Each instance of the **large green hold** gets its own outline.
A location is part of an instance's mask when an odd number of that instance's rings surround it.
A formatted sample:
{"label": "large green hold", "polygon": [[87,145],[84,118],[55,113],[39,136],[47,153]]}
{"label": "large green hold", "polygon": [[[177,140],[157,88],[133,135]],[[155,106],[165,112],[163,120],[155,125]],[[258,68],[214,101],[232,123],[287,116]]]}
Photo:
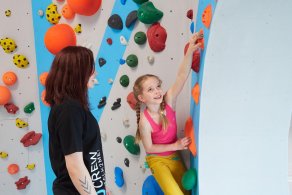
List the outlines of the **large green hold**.
{"label": "large green hold", "polygon": [[138,10],[138,19],[143,23],[148,24],[152,24],[158,21],[162,18],[163,14],[163,12],[154,7],[153,3],[149,1],[143,4],[142,4]]}
{"label": "large green hold", "polygon": [[130,135],[128,135],[124,138],[123,143],[125,147],[130,153],[134,155],[138,155],[140,153],[140,149],[139,145],[135,143],[135,139],[134,136]]}
{"label": "large green hold", "polygon": [[135,32],[134,39],[135,43],[139,44],[137,45],[142,45],[146,42],[147,38],[146,34],[144,32],[140,31],[136,33]]}
{"label": "large green hold", "polygon": [[120,83],[123,87],[127,87],[129,84],[129,77],[126,75],[122,75],[120,78]]}
{"label": "large green hold", "polygon": [[149,0],[133,0],[134,2],[138,4],[142,4],[148,1]]}
{"label": "large green hold", "polygon": [[185,172],[182,178],[182,185],[184,189],[189,190],[193,189],[196,185],[197,181],[197,173],[196,169],[192,168],[189,169],[189,170]]}
{"label": "large green hold", "polygon": [[128,56],[126,60],[127,65],[132,68],[137,67],[138,63],[138,59],[136,55],[134,54],[132,54]]}
{"label": "large green hold", "polygon": [[32,102],[28,104],[24,107],[24,112],[29,114],[33,112],[35,110],[34,103]]}

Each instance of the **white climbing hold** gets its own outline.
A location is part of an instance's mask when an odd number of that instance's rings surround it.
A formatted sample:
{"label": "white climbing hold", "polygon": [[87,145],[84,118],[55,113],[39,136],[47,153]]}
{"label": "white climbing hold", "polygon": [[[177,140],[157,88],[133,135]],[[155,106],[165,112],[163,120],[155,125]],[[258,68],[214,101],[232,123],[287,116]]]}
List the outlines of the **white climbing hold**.
{"label": "white climbing hold", "polygon": [[123,122],[124,127],[129,128],[130,126],[130,122],[129,118],[125,118],[124,117]]}
{"label": "white climbing hold", "polygon": [[153,64],[154,62],[154,57],[152,56],[147,56],[147,59],[150,64]]}
{"label": "white climbing hold", "polygon": [[111,78],[109,78],[108,81],[109,84],[112,84],[113,83],[113,79]]}
{"label": "white climbing hold", "polygon": [[42,10],[38,10],[38,14],[41,18],[44,14],[44,11]]}
{"label": "white climbing hold", "polygon": [[120,38],[120,43],[123,45],[127,45],[128,43],[125,37],[121,35]]}

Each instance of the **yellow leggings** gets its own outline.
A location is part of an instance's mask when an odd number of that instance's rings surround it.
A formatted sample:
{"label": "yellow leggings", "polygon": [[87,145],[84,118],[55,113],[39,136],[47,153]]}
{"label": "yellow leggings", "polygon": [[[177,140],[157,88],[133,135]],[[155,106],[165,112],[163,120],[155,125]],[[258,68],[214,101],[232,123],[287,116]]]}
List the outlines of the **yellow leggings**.
{"label": "yellow leggings", "polygon": [[181,182],[182,177],[186,170],[181,158],[177,153],[174,153],[174,154],[167,156],[150,155],[146,156],[146,161],[154,177],[164,193],[164,195],[189,195],[189,192],[183,189]]}

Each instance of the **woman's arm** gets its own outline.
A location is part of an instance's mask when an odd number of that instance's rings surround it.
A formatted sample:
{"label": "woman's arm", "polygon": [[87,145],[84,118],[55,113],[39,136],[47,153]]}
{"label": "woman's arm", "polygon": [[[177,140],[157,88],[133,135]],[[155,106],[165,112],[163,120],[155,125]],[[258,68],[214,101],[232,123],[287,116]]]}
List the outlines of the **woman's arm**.
{"label": "woman's arm", "polygon": [[152,128],[151,128],[149,123],[145,119],[143,116],[140,120],[139,128],[142,142],[146,152],[149,153],[158,153],[171,151],[182,150],[187,149],[187,146],[191,143],[191,139],[189,137],[185,137],[177,140],[175,143],[169,144],[153,144],[152,141],[151,134]]}
{"label": "woman's arm", "polygon": [[96,191],[95,189],[89,173],[85,165],[83,160],[83,156],[82,152],[76,152],[65,156],[66,166],[70,177],[75,187],[81,195],[96,195]]}
{"label": "woman's arm", "polygon": [[196,44],[196,41],[199,39],[203,38],[203,34],[200,32],[196,33],[191,37],[191,38],[189,42],[189,46],[185,55],[182,62],[179,67],[175,82],[174,83],[167,92],[166,95],[165,100],[171,107],[175,109],[175,104],[177,96],[178,96],[182,89],[187,79],[190,72],[192,63],[193,56],[194,50],[195,52],[199,48],[201,44],[199,43]]}

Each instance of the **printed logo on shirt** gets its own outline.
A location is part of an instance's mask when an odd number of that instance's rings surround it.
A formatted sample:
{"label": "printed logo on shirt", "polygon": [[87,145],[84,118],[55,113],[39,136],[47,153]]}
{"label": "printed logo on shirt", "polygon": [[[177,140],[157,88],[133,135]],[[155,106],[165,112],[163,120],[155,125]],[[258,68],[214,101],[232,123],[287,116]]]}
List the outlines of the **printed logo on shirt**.
{"label": "printed logo on shirt", "polygon": [[104,188],[105,184],[105,174],[103,161],[102,159],[100,150],[95,151],[97,152],[89,152],[91,165],[90,172],[91,178],[95,188],[98,189],[97,194],[106,194],[106,192]]}

